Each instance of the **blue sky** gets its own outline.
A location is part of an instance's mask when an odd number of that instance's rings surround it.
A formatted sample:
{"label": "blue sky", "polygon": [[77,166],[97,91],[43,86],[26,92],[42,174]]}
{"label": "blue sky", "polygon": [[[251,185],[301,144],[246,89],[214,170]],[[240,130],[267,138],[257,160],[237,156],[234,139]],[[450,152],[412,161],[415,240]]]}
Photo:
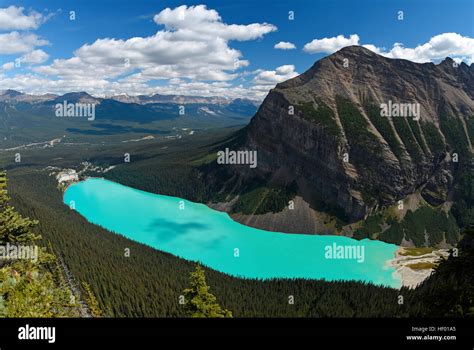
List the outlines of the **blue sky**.
{"label": "blue sky", "polygon": [[[365,45],[372,50],[391,58],[404,58],[419,62],[438,61],[448,55],[471,64],[474,58],[474,0],[410,0],[324,1],[306,0],[294,1],[268,0],[172,1],[121,0],[43,1],[0,1],[0,86],[33,93],[61,92],[84,90],[96,95],[154,93],[174,93],[262,98],[275,84],[305,71],[318,59],[351,44]],[[294,49],[276,49],[275,44],[283,42]],[[70,20],[70,10],[75,12],[75,20]],[[289,20],[289,11],[294,11],[294,20]],[[398,11],[403,11],[403,20],[398,19]]]}

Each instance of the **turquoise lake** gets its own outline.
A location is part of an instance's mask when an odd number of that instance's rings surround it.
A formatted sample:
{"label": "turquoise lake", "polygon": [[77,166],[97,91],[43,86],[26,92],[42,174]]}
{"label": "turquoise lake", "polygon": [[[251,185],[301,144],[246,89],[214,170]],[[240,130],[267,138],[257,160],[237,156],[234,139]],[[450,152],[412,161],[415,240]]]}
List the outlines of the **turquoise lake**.
{"label": "turquoise lake", "polygon": [[[72,200],[76,210],[90,222],[161,251],[167,252],[191,261],[196,261],[216,270],[239,277],[267,279],[268,278],[298,278],[336,280],[357,280],[399,288],[401,284],[400,279],[394,274],[395,270],[386,263],[393,258],[398,246],[368,239],[360,241],[345,237],[321,235],[289,234],[265,231],[243,225],[234,221],[225,213],[214,210],[206,206],[179,198],[149,193],[121,185],[104,179],[91,178],[72,185],[64,193],[64,203],[69,206]],[[326,254],[326,247],[335,245],[340,246],[364,247],[364,262],[359,262],[355,259],[327,259]]]}

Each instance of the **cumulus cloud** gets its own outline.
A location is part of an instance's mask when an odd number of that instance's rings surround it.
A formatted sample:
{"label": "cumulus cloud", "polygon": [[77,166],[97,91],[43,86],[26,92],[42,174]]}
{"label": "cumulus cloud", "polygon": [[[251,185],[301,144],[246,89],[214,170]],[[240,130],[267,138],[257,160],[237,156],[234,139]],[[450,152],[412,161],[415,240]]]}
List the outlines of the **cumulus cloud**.
{"label": "cumulus cloud", "polygon": [[343,35],[339,35],[336,37],[327,38],[319,39],[315,39],[308,43],[304,45],[303,50],[308,53],[312,54],[317,53],[332,53],[337,51],[344,47],[354,45],[359,45],[359,36],[356,34],[352,34],[347,38]]}
{"label": "cumulus cloud", "polygon": [[8,62],[4,64],[1,67],[2,70],[6,71],[10,70],[14,68],[14,63],[12,62]]}
{"label": "cumulus cloud", "polygon": [[[246,75],[238,69],[249,66],[249,61],[244,59],[241,52],[231,47],[231,41],[241,41],[256,40],[277,29],[274,25],[266,23],[236,24],[228,24],[223,21],[218,12],[203,5],[197,6],[181,6],[173,9],[167,8],[154,16],[154,22],[162,27],[153,35],[145,37],[134,37],[126,39],[102,38],[78,48],[70,58],[53,60],[49,65],[40,64],[49,58],[45,52],[33,47],[48,43],[39,41],[22,49],[23,61],[40,65],[31,68],[29,74],[18,74],[13,77],[0,74],[0,85],[32,93],[48,92],[59,93],[82,90],[98,95],[109,95],[117,93],[139,94],[156,93],[174,93],[230,96],[255,98],[260,92],[256,92],[230,81]],[[152,83],[156,80],[167,80],[170,84],[164,87]],[[275,74],[279,77],[288,74],[281,68]]]}
{"label": "cumulus cloud", "polygon": [[27,30],[36,29],[48,18],[35,11],[31,11],[27,14],[24,13],[24,8],[22,7],[11,6],[6,8],[0,8],[0,30]]}
{"label": "cumulus cloud", "polygon": [[190,6],[183,5],[174,9],[167,8],[154,16],[154,20],[158,25],[163,25],[164,29],[149,37],[135,37],[125,40],[109,38],[99,39],[93,43],[84,45],[74,52],[74,57],[68,59],[54,60],[51,65],[35,68],[36,72],[49,75],[55,75],[62,78],[71,77],[79,73],[89,77],[98,77],[102,79],[116,78],[134,72],[133,76],[127,77],[128,81],[142,82],[159,79],[185,78],[197,80],[210,80],[225,81],[235,78],[234,71],[249,64],[242,56],[241,52],[229,46],[229,41],[234,40],[242,41],[258,39],[275,30],[275,26],[265,23],[256,23],[245,25],[225,24],[215,10],[209,9],[204,5]]}
{"label": "cumulus cloud", "polygon": [[48,45],[50,43],[48,41],[41,38],[35,34],[23,34],[16,31],[4,34],[0,34],[0,54],[10,55],[11,54],[24,53],[32,51],[35,47]]}
{"label": "cumulus cloud", "polygon": [[[435,62],[443,59],[448,56],[459,61],[464,61],[468,64],[474,63],[474,39],[467,36],[463,36],[457,33],[444,33],[431,37],[427,43],[420,44],[412,48],[405,47],[403,43],[394,43],[391,49],[388,50],[372,44],[363,44],[362,46],[370,50],[386,57],[392,58],[405,59],[418,63]],[[330,54],[346,46],[355,45],[359,45],[360,38],[356,33],[347,38],[342,35],[335,37],[319,39],[315,39],[304,46],[304,51],[308,53],[325,53]]]}
{"label": "cumulus cloud", "polygon": [[296,45],[290,42],[284,42],[282,41],[274,45],[275,50],[276,49],[287,50],[296,49]]}
{"label": "cumulus cloud", "polygon": [[425,43],[412,48],[405,47],[402,43],[395,43],[392,48],[388,51],[381,48],[378,48],[373,45],[363,45],[367,48],[386,57],[393,58],[407,59],[411,61],[420,63],[438,61],[448,56],[457,59],[458,61],[462,60],[470,64],[474,61],[474,38],[463,36],[457,33],[444,33],[435,36]]}
{"label": "cumulus cloud", "polygon": [[246,88],[241,85],[234,85],[228,82],[185,82],[181,81],[171,85],[157,87],[153,89],[153,93],[186,95],[191,96],[205,96],[209,97],[214,96],[221,96],[229,98],[242,98],[242,97],[254,99],[260,97],[255,95],[255,93]]}
{"label": "cumulus cloud", "polygon": [[33,94],[56,93],[60,94],[73,91],[87,91],[98,96],[111,88],[111,83],[106,80],[97,79],[91,80],[87,79],[83,79],[79,76],[75,79],[52,79],[48,77],[41,76],[29,73],[27,74],[17,74],[14,76],[8,76],[0,74],[0,85],[12,89],[22,91]]}
{"label": "cumulus cloud", "polygon": [[72,91],[86,91],[96,96],[106,96],[122,94],[134,95],[159,93],[164,94],[194,95],[203,96],[221,96],[229,98],[247,98],[255,100],[260,100],[264,98],[270,89],[274,88],[276,83],[284,81],[297,75],[294,65],[284,65],[270,71],[258,70],[250,73],[255,77],[251,80],[252,85],[248,86],[227,81],[191,81],[186,79],[174,78],[170,79],[166,85],[160,86],[152,86],[145,81],[122,79],[114,81],[98,78],[84,79],[80,76],[55,79],[35,74],[18,74],[13,77],[8,77],[0,73],[0,86],[34,94],[43,94],[47,92],[60,94]]}
{"label": "cumulus cloud", "polygon": [[40,49],[29,52],[21,57],[20,56],[20,61],[21,63],[34,64],[40,64],[45,62],[49,57],[47,53]]}
{"label": "cumulus cloud", "polygon": [[151,86],[145,83],[141,83],[121,81],[111,81],[103,79],[52,79],[33,74],[19,74],[14,77],[9,77],[2,75],[0,69],[0,86],[33,94],[43,94],[46,92],[61,94],[73,91],[86,91],[95,96],[107,96],[123,94],[133,95],[150,94],[175,94],[193,96],[220,96],[230,98],[238,98],[263,99],[267,93],[273,86],[255,87],[248,88],[241,85],[235,85],[229,82],[198,82],[186,81],[178,79],[172,79],[169,84],[162,86]]}
{"label": "cumulus cloud", "polygon": [[243,41],[252,40],[263,37],[264,35],[276,30],[276,26],[266,23],[255,23],[247,25],[238,25],[234,24],[230,25],[223,23],[221,18],[217,11],[208,8],[204,5],[190,6],[183,5],[174,9],[167,8],[154,16],[155,23],[163,25],[170,30],[179,32],[180,37],[190,39],[198,39],[204,37],[214,37],[216,36],[225,40],[234,40]]}
{"label": "cumulus cloud", "polygon": [[294,77],[299,74],[295,71],[295,65],[284,65],[276,68],[276,70],[261,71],[254,77],[253,82],[257,85],[270,85],[272,89],[277,83],[285,81]]}

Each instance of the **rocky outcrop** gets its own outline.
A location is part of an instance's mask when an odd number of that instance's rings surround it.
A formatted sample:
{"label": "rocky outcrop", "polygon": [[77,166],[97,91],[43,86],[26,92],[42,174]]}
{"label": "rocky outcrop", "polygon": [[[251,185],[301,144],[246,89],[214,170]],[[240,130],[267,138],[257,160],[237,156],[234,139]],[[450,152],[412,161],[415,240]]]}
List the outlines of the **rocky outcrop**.
{"label": "rocky outcrop", "polygon": [[[449,57],[438,65],[431,63],[419,64],[405,60],[385,58],[361,47],[351,45],[317,62],[304,74],[276,86],[267,96],[246,130],[239,147],[258,151],[258,166],[255,170],[247,167],[234,167],[232,173],[240,173],[237,188],[254,178],[264,178],[275,184],[288,184],[294,181],[298,184],[298,195],[312,206],[344,215],[351,222],[362,219],[379,208],[386,207],[415,192],[420,192],[426,201],[436,206],[447,200],[455,182],[456,170],[460,163],[469,161],[473,151],[472,145],[474,108],[474,68],[463,63],[457,66]],[[381,104],[417,104],[420,109],[420,117],[385,117],[380,114]]]}

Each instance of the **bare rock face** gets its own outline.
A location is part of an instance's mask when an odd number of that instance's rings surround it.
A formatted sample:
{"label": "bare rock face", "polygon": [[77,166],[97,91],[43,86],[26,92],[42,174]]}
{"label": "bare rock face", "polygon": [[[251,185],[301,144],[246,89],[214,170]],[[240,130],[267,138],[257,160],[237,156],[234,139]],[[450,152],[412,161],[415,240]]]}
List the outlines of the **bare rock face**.
{"label": "bare rock face", "polygon": [[[446,202],[456,178],[456,170],[459,164],[470,161],[473,153],[472,141],[474,130],[474,68],[463,63],[459,65],[449,58],[437,65],[431,63],[419,64],[404,60],[384,58],[362,47],[350,46],[316,62],[306,73],[278,85],[270,92],[247,128],[242,147],[259,151],[257,169],[236,168],[244,182],[254,176],[270,178],[274,182],[285,184],[295,181],[298,185],[298,193],[309,204],[324,202],[327,207],[342,211],[351,222],[362,219],[378,208],[388,206],[419,190],[426,201],[436,205]],[[380,111],[383,104],[411,104],[419,106],[419,115],[406,117],[382,117]]]}

